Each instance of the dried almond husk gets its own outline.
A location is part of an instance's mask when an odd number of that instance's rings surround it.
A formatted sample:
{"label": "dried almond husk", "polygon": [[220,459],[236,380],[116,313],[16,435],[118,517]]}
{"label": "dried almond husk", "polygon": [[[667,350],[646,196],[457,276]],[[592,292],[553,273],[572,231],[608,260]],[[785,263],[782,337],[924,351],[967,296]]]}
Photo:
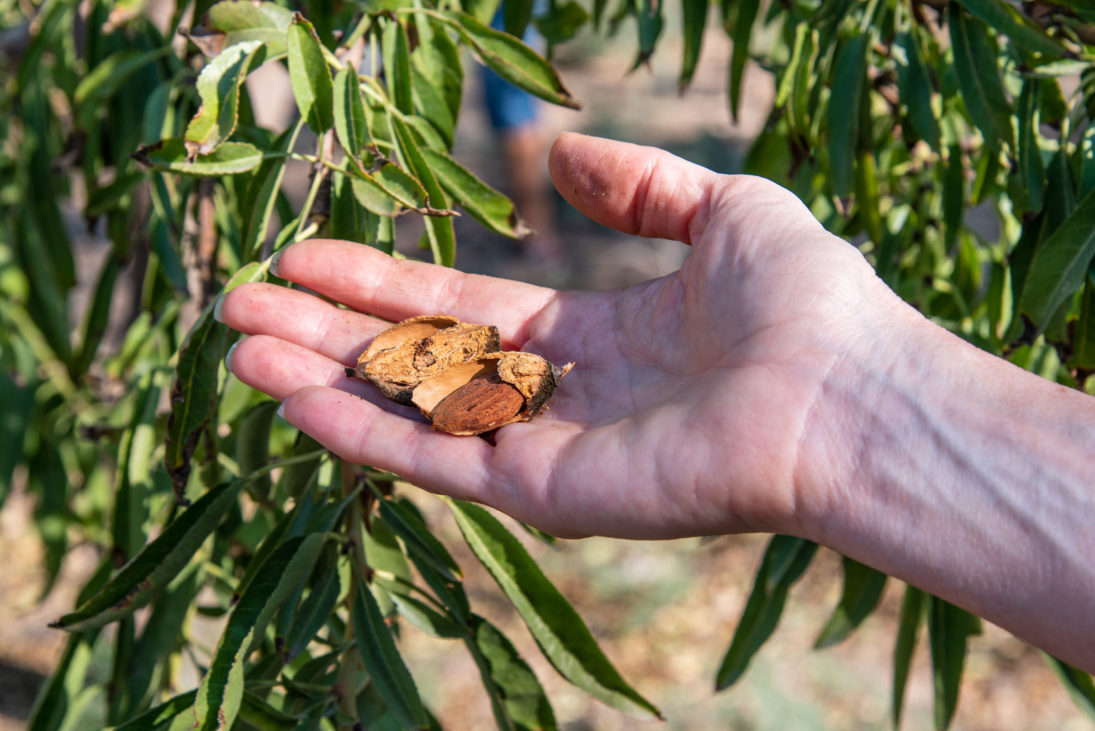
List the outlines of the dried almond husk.
{"label": "dried almond husk", "polygon": [[421,382],[413,391],[412,401],[433,424],[434,428],[454,435],[475,435],[517,422],[527,421],[537,414],[554,391],[559,381],[573,367],[571,362],[560,368],[537,354],[512,351],[486,354],[470,362],[450,367],[438,374]]}
{"label": "dried almond husk", "polygon": [[446,315],[429,315],[404,320],[378,335],[358,359],[355,372],[375,385],[387,398],[410,406],[412,391],[424,380],[439,374],[452,366],[463,364],[500,349],[500,338],[496,327],[460,322],[457,318]]}

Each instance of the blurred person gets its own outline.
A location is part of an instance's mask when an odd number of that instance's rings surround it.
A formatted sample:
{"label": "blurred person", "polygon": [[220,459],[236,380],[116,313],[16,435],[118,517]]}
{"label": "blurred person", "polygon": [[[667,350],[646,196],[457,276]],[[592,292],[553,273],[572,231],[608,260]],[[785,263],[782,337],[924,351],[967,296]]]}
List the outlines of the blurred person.
{"label": "blurred person", "polygon": [[[540,100],[502,78],[486,66],[480,66],[484,104],[493,135],[500,143],[506,179],[518,213],[534,232],[523,241],[526,255],[533,263],[558,267],[563,265],[564,254],[554,223],[551,194],[545,163],[549,140],[543,129]],[[542,55],[546,49],[546,42],[530,21],[522,40]],[[491,27],[504,31],[503,3],[492,18]],[[537,16],[545,9],[542,0],[536,0],[532,13]]]}
{"label": "blurred person", "polygon": [[[217,304],[217,318],[248,335],[228,352],[228,367],[239,379],[283,402],[279,414],[344,459],[392,471],[427,490],[487,504],[559,537],[601,535],[644,540],[764,530],[808,538],[968,609],[1087,672],[1095,667],[1095,398],[1035,376],[966,342],[921,316],[883,283],[856,248],[826,231],[795,195],[768,180],[744,175],[720,175],[652,148],[565,133],[554,143],[548,166],[559,193],[591,219],[629,234],[678,240],[693,247],[679,272],[625,289],[606,292],[565,292],[388,257],[369,247],[323,239],[286,247],[270,268],[284,279],[350,307],[345,310],[304,291],[263,283],[240,285]],[[389,323],[424,313],[451,313],[464,321],[497,324],[506,348],[537,352],[556,362],[577,361],[543,415],[498,429],[492,441],[434,432],[413,410],[386,402],[369,383],[344,375],[368,342]]]}

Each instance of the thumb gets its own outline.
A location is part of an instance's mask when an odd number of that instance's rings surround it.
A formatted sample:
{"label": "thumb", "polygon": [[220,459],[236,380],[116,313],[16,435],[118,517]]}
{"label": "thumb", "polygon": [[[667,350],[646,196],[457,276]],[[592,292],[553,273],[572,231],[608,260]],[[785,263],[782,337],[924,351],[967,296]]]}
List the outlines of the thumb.
{"label": "thumb", "polygon": [[699,237],[707,223],[712,190],[722,176],[659,149],[572,133],[563,133],[553,144],[549,157],[549,171],[556,187],[566,200],[594,221],[626,233],[647,237],[671,239],[690,244]]}

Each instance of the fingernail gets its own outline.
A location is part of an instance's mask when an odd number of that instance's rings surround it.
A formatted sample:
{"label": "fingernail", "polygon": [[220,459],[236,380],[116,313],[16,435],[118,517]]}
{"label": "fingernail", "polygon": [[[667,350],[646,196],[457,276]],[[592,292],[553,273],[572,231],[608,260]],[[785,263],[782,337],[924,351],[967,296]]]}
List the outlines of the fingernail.
{"label": "fingernail", "polygon": [[224,360],[225,368],[231,373],[231,361],[235,350],[238,346],[241,341],[237,341],[231,345],[226,354]]}
{"label": "fingernail", "polygon": [[226,294],[223,294],[218,297],[213,310],[213,318],[218,322],[223,323],[222,314],[222,307]]}
{"label": "fingernail", "polygon": [[284,247],[273,254],[273,255],[268,268],[270,273],[275,276],[279,276],[278,271],[278,262],[285,249]]}
{"label": "fingernail", "polygon": [[284,420],[288,421],[287,420],[284,413],[286,404],[283,400],[276,411],[276,415]]}

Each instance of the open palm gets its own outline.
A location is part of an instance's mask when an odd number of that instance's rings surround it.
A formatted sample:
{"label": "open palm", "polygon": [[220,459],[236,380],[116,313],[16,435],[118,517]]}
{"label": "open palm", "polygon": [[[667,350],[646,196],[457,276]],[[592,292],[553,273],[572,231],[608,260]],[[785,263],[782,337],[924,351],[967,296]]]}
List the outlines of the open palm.
{"label": "open palm", "polygon": [[[225,297],[219,316],[229,325],[251,335],[232,352],[231,369],[241,380],[285,402],[284,417],[344,458],[391,470],[424,488],[488,504],[558,536],[601,535],[654,538],[749,530],[793,530],[798,506],[813,499],[801,445],[832,369],[844,366],[881,312],[898,304],[854,248],[827,233],[792,194],[770,182],[746,176],[720,176],[655,149],[566,134],[553,147],[550,170],[560,192],[589,217],[627,233],[680,240],[695,248],[679,272],[620,291],[571,293],[461,273],[418,262],[398,261],[360,244],[319,240],[293,245],[277,260],[278,275],[352,308],[342,309],[301,291],[263,284],[241,286]],[[555,362],[576,361],[545,412],[532,421],[499,429],[494,442],[436,433],[412,412],[385,402],[368,383],[346,377],[344,369],[390,321],[436,312],[499,327],[504,348],[537,352]]]}

